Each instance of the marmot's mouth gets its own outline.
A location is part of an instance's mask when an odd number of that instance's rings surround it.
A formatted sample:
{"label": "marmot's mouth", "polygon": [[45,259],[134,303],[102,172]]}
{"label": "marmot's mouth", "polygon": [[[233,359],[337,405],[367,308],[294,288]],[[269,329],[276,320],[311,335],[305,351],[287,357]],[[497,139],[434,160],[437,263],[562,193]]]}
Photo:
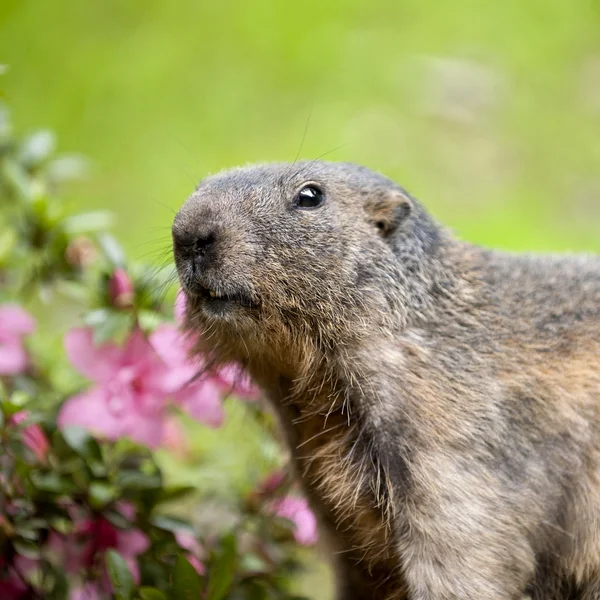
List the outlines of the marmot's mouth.
{"label": "marmot's mouth", "polygon": [[197,291],[199,296],[204,299],[209,306],[220,307],[229,304],[235,304],[249,308],[256,308],[258,305],[247,295],[241,292],[227,293],[207,288],[203,286],[199,286]]}

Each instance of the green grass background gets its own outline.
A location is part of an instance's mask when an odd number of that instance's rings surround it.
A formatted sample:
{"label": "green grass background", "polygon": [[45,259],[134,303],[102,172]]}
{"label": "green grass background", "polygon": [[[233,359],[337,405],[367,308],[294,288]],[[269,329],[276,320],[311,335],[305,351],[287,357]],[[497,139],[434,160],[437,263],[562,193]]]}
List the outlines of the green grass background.
{"label": "green grass background", "polygon": [[[3,82],[18,130],[48,127],[58,132],[60,150],[82,152],[94,161],[90,180],[64,190],[73,208],[111,208],[117,215],[116,233],[134,259],[153,260],[169,249],[169,229],[173,214],[203,175],[240,163],[270,160],[293,160],[301,148],[301,157],[361,162],[398,180],[462,237],[484,244],[519,250],[600,251],[600,2],[589,0],[505,0],[501,2],[412,0],[281,1],[115,0],[1,0],[0,5],[0,62],[11,67]],[[184,470],[172,464],[174,477],[209,477],[196,463],[218,465],[222,478],[211,484],[249,486],[258,432],[249,430],[235,408],[230,424],[223,432],[196,432],[193,443],[200,459]],[[328,588],[319,578],[304,584],[312,598],[328,598]],[[466,119],[454,115],[472,104]]]}

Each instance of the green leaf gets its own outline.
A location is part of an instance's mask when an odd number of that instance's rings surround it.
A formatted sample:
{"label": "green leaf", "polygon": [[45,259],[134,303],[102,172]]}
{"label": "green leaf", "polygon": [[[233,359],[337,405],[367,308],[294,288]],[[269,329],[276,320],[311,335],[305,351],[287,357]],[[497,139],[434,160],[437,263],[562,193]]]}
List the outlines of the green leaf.
{"label": "green leaf", "polygon": [[109,316],[111,312],[110,309],[104,308],[88,312],[84,315],[83,320],[86,325],[93,327],[97,327],[101,325]]}
{"label": "green leaf", "polygon": [[116,311],[108,309],[97,309],[86,314],[83,321],[94,329],[94,343],[101,344],[129,331],[133,323],[133,315],[122,311]]}
{"label": "green leaf", "polygon": [[49,524],[51,528],[64,535],[69,533],[74,529],[74,525],[71,519],[64,517],[56,516],[49,519]]}
{"label": "green leaf", "polygon": [[17,235],[14,229],[5,228],[0,234],[0,263],[5,263],[10,256],[18,240]]}
{"label": "green leaf", "polygon": [[159,489],[162,485],[162,477],[158,474],[147,474],[140,471],[128,470],[122,470],[117,477],[118,486],[124,489],[137,490],[152,490]]}
{"label": "green leaf", "polygon": [[119,496],[119,490],[114,486],[104,482],[94,482],[90,485],[88,494],[90,505],[94,508],[99,509],[105,506]]}
{"label": "green leaf", "polygon": [[29,394],[24,391],[18,390],[13,392],[8,403],[10,406],[14,407],[14,411],[9,413],[12,415],[20,410],[29,402],[31,398]]}
{"label": "green leaf", "polygon": [[33,471],[30,475],[31,480],[35,488],[41,491],[59,494],[69,494],[75,491],[78,488],[68,479],[60,477],[56,472],[43,473],[38,471]]}
{"label": "green leaf", "polygon": [[167,600],[167,596],[161,591],[155,588],[144,586],[138,590],[138,594],[141,600]]}
{"label": "green leaf", "polygon": [[232,581],[236,558],[236,549],[237,543],[235,535],[231,534],[223,538],[221,551],[211,568],[206,600],[220,600],[224,598],[230,587]]}
{"label": "green leaf", "polygon": [[54,579],[54,585],[51,592],[49,592],[48,596],[48,600],[63,600],[69,597],[69,587],[67,577],[65,573],[59,570],[55,570],[51,573]]}
{"label": "green leaf", "polygon": [[143,331],[147,333],[151,332],[162,323],[164,322],[164,318],[161,315],[154,311],[148,310],[139,310],[138,313],[138,321],[140,326]]}
{"label": "green leaf", "polygon": [[98,234],[98,242],[107,259],[115,266],[124,267],[126,262],[125,254],[120,245],[113,236],[107,233]]}
{"label": "green leaf", "polygon": [[31,559],[37,559],[40,557],[41,549],[40,545],[36,542],[28,540],[18,539],[14,539],[13,544],[14,548],[18,554],[24,557]]}
{"label": "green leaf", "polygon": [[102,456],[99,444],[93,439],[85,429],[77,426],[68,426],[62,430],[62,435],[67,445],[84,459],[98,462],[102,462]]}
{"label": "green leaf", "polygon": [[129,600],[132,596],[134,588],[134,581],[131,573],[123,557],[117,552],[109,549],[106,553],[106,565],[117,600]]}
{"label": "green leaf", "polygon": [[49,162],[46,168],[46,174],[53,182],[60,182],[68,180],[79,179],[84,178],[88,173],[90,169],[89,160],[83,156],[76,154],[64,155]]}
{"label": "green leaf", "polygon": [[25,139],[20,150],[20,158],[23,163],[34,166],[47,159],[53,152],[55,148],[56,142],[55,136],[53,132],[49,130],[41,130],[34,133]]}
{"label": "green leaf", "polygon": [[33,541],[35,542],[38,538],[38,533],[35,528],[31,526],[26,522],[15,524],[15,533],[21,538],[25,540]]}
{"label": "green leaf", "polygon": [[116,527],[120,529],[127,529],[131,527],[131,523],[126,517],[116,510],[110,509],[104,510],[103,516],[111,523]]}
{"label": "green leaf", "polygon": [[195,531],[190,523],[172,516],[162,515],[155,515],[150,519],[151,524],[160,529],[173,532],[183,531],[195,534]]}
{"label": "green leaf", "polygon": [[195,569],[183,555],[179,555],[176,559],[173,571],[173,587],[174,597],[178,600],[199,600],[201,595],[202,579]]}
{"label": "green leaf", "polygon": [[84,213],[68,217],[63,220],[63,225],[64,229],[68,234],[73,235],[100,231],[104,231],[112,226],[114,222],[113,214],[108,211],[93,211],[95,212]]}
{"label": "green leaf", "polygon": [[185,497],[198,491],[196,487],[192,486],[179,485],[175,486],[172,486],[161,489],[158,498],[158,503],[169,502],[174,500],[178,500]]}
{"label": "green leaf", "polygon": [[19,197],[23,199],[30,200],[32,193],[29,178],[27,173],[19,163],[6,157],[1,165],[0,176],[11,191]]}

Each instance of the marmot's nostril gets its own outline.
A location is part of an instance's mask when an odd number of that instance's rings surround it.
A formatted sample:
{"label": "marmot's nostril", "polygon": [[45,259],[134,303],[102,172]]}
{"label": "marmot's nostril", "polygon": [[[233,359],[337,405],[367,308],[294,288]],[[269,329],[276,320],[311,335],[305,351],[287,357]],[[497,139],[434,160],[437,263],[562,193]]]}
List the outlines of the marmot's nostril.
{"label": "marmot's nostril", "polygon": [[194,244],[194,250],[196,254],[203,257],[208,250],[215,242],[215,237],[214,233],[211,233],[197,238]]}

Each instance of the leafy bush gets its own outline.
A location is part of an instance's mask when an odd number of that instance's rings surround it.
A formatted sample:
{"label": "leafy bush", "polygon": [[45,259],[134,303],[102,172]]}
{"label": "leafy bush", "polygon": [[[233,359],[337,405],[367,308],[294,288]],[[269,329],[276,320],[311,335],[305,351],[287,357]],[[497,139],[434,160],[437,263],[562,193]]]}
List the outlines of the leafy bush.
{"label": "leafy bush", "polygon": [[[54,135],[43,130],[20,140],[12,132],[7,108],[0,104],[0,434],[3,442],[0,458],[0,597],[8,599],[41,598],[89,600],[105,598],[156,600],[164,598],[245,599],[290,598],[289,577],[300,567],[294,553],[298,544],[313,545],[316,535],[314,517],[301,497],[291,495],[284,471],[274,473],[249,494],[235,499],[235,514],[208,532],[182,517],[178,505],[190,495],[208,512],[212,510],[207,490],[167,484],[154,450],[161,447],[180,452],[185,435],[179,417],[184,413],[208,427],[219,427],[223,421],[222,397],[230,394],[251,403],[247,415],[269,425],[270,419],[254,402],[258,393],[235,364],[218,371],[187,355],[193,341],[182,337],[175,325],[182,298],[175,304],[175,321],[166,298],[170,293],[175,273],[129,262],[117,241],[105,232],[112,218],[104,212],[72,214],[56,194],[62,181],[82,175],[86,163],[77,156],[53,157]],[[61,319],[60,309],[82,313],[82,323],[65,334],[63,352],[23,306],[33,306],[45,320]]]}

